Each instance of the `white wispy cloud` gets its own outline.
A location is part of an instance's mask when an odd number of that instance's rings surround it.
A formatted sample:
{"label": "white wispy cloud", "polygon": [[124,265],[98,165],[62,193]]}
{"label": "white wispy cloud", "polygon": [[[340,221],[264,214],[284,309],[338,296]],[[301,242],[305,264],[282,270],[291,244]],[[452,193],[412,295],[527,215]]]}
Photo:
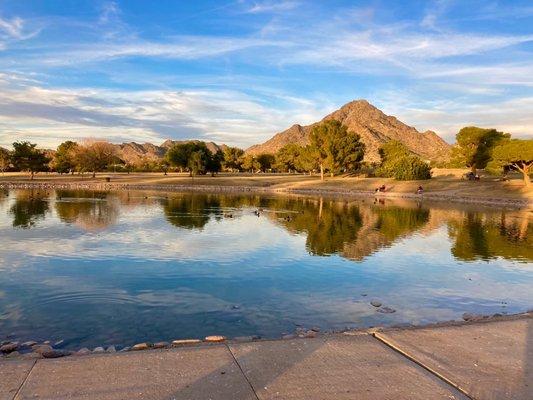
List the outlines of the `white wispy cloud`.
{"label": "white wispy cloud", "polygon": [[105,24],[111,22],[111,21],[116,22],[116,21],[119,17],[120,13],[120,9],[118,5],[115,1],[111,1],[103,4],[101,12],[99,19],[99,22]]}
{"label": "white wispy cloud", "polygon": [[439,20],[448,9],[454,1],[452,0],[436,0],[429,3],[427,7],[426,12],[424,16],[421,21],[420,26],[431,29],[438,29],[439,24],[440,26]]}
{"label": "white wispy cloud", "polygon": [[279,131],[297,122],[311,123],[316,117],[332,110],[331,104],[326,105],[287,95],[270,94],[276,101],[276,106],[265,104],[263,99],[232,90],[150,90],[128,91],[96,89],[50,89],[37,86],[19,85],[11,80],[8,84],[0,79],[0,144],[7,145],[15,140],[32,139],[45,146],[54,146],[61,141],[70,138],[79,140],[85,137],[96,137],[118,142],[135,140],[159,143],[168,138],[181,139],[197,138],[247,146],[269,138],[273,132]]}
{"label": "white wispy cloud", "polygon": [[389,62],[398,65],[406,65],[428,59],[436,60],[451,57],[473,55],[505,48],[525,43],[533,42],[533,35],[518,35],[514,36],[469,34],[461,33],[420,33],[409,31],[401,27],[394,29],[387,29],[353,30],[328,34],[328,41],[323,40],[324,34],[323,30],[316,36],[308,36],[295,46],[297,49],[292,57],[284,62],[292,64],[307,64],[312,63],[320,66],[331,65],[343,68],[353,69],[353,62],[363,60]]}
{"label": "white wispy cloud", "polygon": [[[159,59],[195,60],[218,57],[249,49],[290,46],[290,43],[260,38],[248,37],[239,38],[235,37],[185,36],[173,36],[162,42],[150,41],[139,39],[130,39],[126,41],[106,41],[90,43],[82,43],[57,49],[39,48],[32,48],[31,52],[20,55],[17,61],[21,64],[31,62],[46,67],[56,67],[74,65],[78,66],[84,63],[90,63],[110,61],[118,59],[133,57]],[[115,33],[109,33],[105,35],[114,37]]]}
{"label": "white wispy cloud", "polygon": [[300,1],[256,1],[248,8],[247,8],[246,12],[254,14],[261,13],[265,13],[286,12],[292,10],[296,8],[300,5]]}
{"label": "white wispy cloud", "polygon": [[[27,25],[25,20],[19,17],[14,17],[10,19],[0,17],[0,38],[4,37],[6,39],[20,40],[24,40],[29,39],[37,35],[40,31],[40,29],[28,29]],[[1,49],[1,42],[0,47]]]}
{"label": "white wispy cloud", "polygon": [[472,101],[467,104],[459,96],[456,100],[447,98],[431,101],[421,98],[417,91],[411,92],[401,90],[389,92],[380,96],[379,102],[385,105],[383,108],[385,112],[396,116],[401,120],[415,126],[420,130],[437,130],[440,135],[450,143],[454,142],[456,133],[463,127],[471,125],[497,129],[511,134],[515,137],[533,139],[533,115],[530,111],[533,107],[533,96],[517,96],[503,101],[500,97],[482,100],[486,93],[481,93],[481,99]]}
{"label": "white wispy cloud", "polygon": [[13,37],[19,38],[23,36],[23,31],[24,23],[23,19],[17,17],[11,18],[13,19],[8,19],[0,18],[0,30]]}

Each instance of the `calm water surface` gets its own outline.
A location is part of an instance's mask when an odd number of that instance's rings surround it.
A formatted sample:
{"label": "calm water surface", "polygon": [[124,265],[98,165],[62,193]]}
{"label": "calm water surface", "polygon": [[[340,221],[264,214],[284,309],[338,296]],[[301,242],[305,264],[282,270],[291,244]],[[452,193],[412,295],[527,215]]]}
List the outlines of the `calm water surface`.
{"label": "calm water surface", "polygon": [[[465,311],[488,314],[523,312],[533,307],[533,225],[530,212],[441,205],[291,197],[231,196],[143,192],[43,191],[0,191],[0,339],[64,341],[64,348],[113,344],[118,345],[220,334],[231,337],[253,335],[275,338],[300,326],[329,330],[406,323],[418,324],[460,318]],[[383,315],[368,303],[375,298],[397,312]]]}

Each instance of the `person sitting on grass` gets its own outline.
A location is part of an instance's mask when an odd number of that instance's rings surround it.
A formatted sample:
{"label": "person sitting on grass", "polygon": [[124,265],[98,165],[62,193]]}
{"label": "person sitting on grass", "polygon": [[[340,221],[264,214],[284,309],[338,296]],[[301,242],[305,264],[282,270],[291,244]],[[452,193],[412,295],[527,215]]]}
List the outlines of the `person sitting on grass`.
{"label": "person sitting on grass", "polygon": [[423,194],[423,188],[421,185],[417,188],[417,192],[415,193],[419,194]]}

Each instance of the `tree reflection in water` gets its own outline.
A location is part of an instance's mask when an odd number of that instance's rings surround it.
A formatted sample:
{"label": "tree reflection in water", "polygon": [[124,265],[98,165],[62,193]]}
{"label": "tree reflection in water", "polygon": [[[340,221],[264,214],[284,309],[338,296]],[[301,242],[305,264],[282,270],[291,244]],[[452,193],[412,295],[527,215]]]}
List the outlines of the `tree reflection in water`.
{"label": "tree reflection in water", "polygon": [[212,215],[216,215],[220,214],[220,200],[218,196],[204,195],[189,195],[177,196],[175,195],[168,198],[163,204],[163,211],[168,222],[177,227],[188,229],[202,229],[209,221]]}
{"label": "tree reflection in water", "polygon": [[25,191],[17,191],[14,204],[10,207],[10,212],[14,218],[12,223],[13,227],[26,229],[34,227],[38,221],[44,219],[46,214],[49,210],[49,203],[47,193],[40,190],[29,190]]}
{"label": "tree reflection in water", "polygon": [[117,198],[110,196],[108,192],[98,191],[56,190],[55,209],[60,220],[66,223],[72,223],[86,230],[91,231],[102,230],[116,223],[119,213],[120,204]]}
{"label": "tree reflection in water", "polygon": [[448,228],[450,238],[454,241],[451,251],[454,257],[462,261],[488,260],[500,257],[510,259],[529,261],[533,261],[533,233],[527,212],[520,213],[503,211],[498,215],[476,212],[467,212],[464,217],[449,221]]}
{"label": "tree reflection in water", "polygon": [[[311,254],[321,256],[336,254],[352,260],[362,260],[383,247],[389,247],[399,239],[418,232],[426,234],[445,224],[452,244],[451,253],[456,259],[464,261],[488,260],[500,257],[528,262],[533,260],[533,230],[528,212],[512,211],[470,211],[459,208],[430,207],[408,202],[400,206],[387,202],[368,203],[363,200],[346,200],[287,196],[231,195],[127,192],[110,192],[67,190],[56,190],[54,203],[56,214],[60,221],[78,226],[86,230],[102,230],[118,222],[119,213],[142,206],[162,211],[166,220],[173,226],[190,230],[202,230],[212,218],[219,220],[225,216],[236,217],[259,209],[261,217],[293,233],[305,234],[307,251]],[[8,213],[13,216],[13,227],[32,228],[49,213],[49,198],[54,196],[42,190],[21,190],[15,192],[13,204],[7,203]],[[7,190],[0,193],[0,202],[9,201]]]}

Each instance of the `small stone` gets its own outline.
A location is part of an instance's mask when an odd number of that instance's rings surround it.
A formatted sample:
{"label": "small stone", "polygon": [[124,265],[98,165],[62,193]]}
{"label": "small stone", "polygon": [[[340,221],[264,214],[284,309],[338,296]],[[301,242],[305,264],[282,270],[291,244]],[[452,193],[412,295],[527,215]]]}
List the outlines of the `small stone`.
{"label": "small stone", "polygon": [[396,310],[392,308],[385,306],[386,307],[379,308],[377,311],[377,312],[387,314],[391,314],[396,312]]}
{"label": "small stone", "polygon": [[29,341],[25,342],[21,344],[21,348],[30,348],[37,344],[37,342],[35,341]]}
{"label": "small stone", "polygon": [[463,320],[466,321],[478,321],[483,319],[484,318],[483,315],[471,313],[464,313],[462,316]]}
{"label": "small stone", "polygon": [[311,331],[317,332],[320,332],[320,328],[318,327],[313,327],[312,326]]}
{"label": "small stone", "polygon": [[11,342],[9,343],[4,345],[0,347],[0,352],[6,353],[10,353],[15,351],[17,350],[19,346],[18,342]]}
{"label": "small stone", "polygon": [[48,340],[46,341],[44,341],[43,344],[48,345],[50,345],[51,342]]}
{"label": "small stone", "polygon": [[303,336],[305,338],[315,338],[317,336],[317,332],[313,331],[314,330],[310,330],[306,332]]}
{"label": "small stone", "polygon": [[231,308],[236,310],[240,308],[241,307],[237,305],[233,305]]}
{"label": "small stone", "polygon": [[201,343],[201,340],[197,339],[180,339],[172,341],[172,345],[175,346],[188,345]]}
{"label": "small stone", "polygon": [[224,342],[226,339],[226,337],[219,335],[211,335],[213,336],[208,336],[203,339],[207,342]]}
{"label": "small stone", "polygon": [[43,352],[41,355],[45,358],[58,358],[66,356],[70,354],[70,352],[62,350],[52,349],[53,350]]}
{"label": "small stone", "polygon": [[135,344],[131,349],[135,351],[144,350],[148,349],[150,347],[148,343],[144,342],[143,343]]}
{"label": "small stone", "polygon": [[42,345],[36,345],[32,347],[33,352],[34,352],[41,355],[45,352],[51,351],[53,350],[51,346],[44,344],[40,344]]}
{"label": "small stone", "polygon": [[283,339],[292,339],[296,338],[296,335],[292,334],[285,334],[287,335],[283,335],[282,338]]}
{"label": "small stone", "polygon": [[116,353],[116,349],[115,346],[111,345],[112,346],[107,347],[106,352],[107,353]]}
{"label": "small stone", "polygon": [[169,346],[169,343],[165,341],[161,341],[163,342],[158,342],[153,345],[153,348],[158,349],[165,348]]}
{"label": "small stone", "polygon": [[74,353],[74,355],[78,356],[82,356],[86,355],[91,354],[91,350],[90,350],[87,348],[83,348]]}
{"label": "small stone", "polygon": [[376,307],[381,307],[382,305],[383,304],[379,301],[377,300],[373,300],[369,303],[373,306]]}
{"label": "small stone", "polygon": [[100,354],[105,352],[105,349],[103,347],[99,346],[100,347],[97,347],[93,349],[93,353],[95,353]]}
{"label": "small stone", "polygon": [[253,335],[252,338],[252,340],[260,340],[262,337],[259,335]]}
{"label": "small stone", "polygon": [[126,352],[131,350],[131,347],[127,346],[118,351],[121,352]]}
{"label": "small stone", "polygon": [[64,340],[60,340],[56,342],[55,342],[53,346],[56,347],[61,346],[64,342]]}
{"label": "small stone", "polygon": [[4,357],[6,358],[17,358],[21,355],[18,351],[14,351],[12,352],[11,352]]}

